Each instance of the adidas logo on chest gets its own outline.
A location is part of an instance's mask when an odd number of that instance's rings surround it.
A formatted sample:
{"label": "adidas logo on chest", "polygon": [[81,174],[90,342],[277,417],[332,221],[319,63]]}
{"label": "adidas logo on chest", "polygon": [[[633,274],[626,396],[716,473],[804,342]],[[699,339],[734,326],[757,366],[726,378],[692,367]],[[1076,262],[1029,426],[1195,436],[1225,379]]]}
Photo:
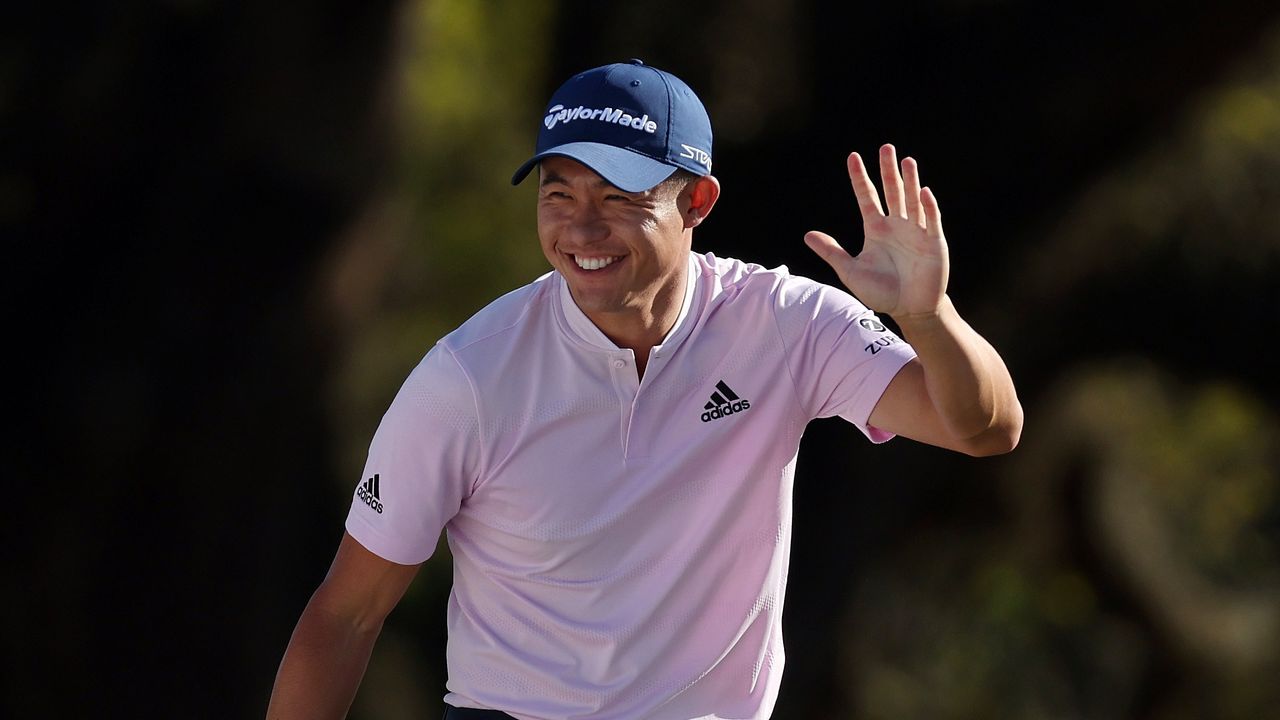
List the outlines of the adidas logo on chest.
{"label": "adidas logo on chest", "polygon": [[716,384],[716,390],[711,393],[709,401],[705,404],[701,419],[704,423],[730,416],[736,413],[743,412],[750,408],[750,402],[737,394],[721,379]]}

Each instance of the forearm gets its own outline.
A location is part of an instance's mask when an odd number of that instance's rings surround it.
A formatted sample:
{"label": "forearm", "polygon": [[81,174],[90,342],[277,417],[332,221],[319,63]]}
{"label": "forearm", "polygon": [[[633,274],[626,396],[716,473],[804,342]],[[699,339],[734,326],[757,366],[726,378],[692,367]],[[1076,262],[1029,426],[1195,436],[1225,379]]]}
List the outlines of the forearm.
{"label": "forearm", "polygon": [[924,372],[926,390],[934,409],[949,434],[958,441],[965,441],[983,454],[1007,451],[1016,445],[1022,426],[1022,411],[1009,371],[995,349],[960,317],[948,297],[944,296],[937,315],[895,317],[907,341],[915,350]]}
{"label": "forearm", "polygon": [[267,714],[268,720],[342,718],[346,716],[364,673],[381,625],[363,628],[344,621],[326,610],[318,598],[313,597],[301,617],[289,643],[277,674]]}

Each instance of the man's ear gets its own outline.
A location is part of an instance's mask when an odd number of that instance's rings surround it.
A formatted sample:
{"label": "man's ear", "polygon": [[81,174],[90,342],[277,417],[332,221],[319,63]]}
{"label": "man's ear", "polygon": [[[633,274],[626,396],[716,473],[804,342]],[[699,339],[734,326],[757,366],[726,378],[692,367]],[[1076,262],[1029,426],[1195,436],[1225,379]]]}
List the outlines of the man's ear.
{"label": "man's ear", "polygon": [[689,183],[682,192],[679,203],[683,217],[685,229],[689,229],[697,226],[708,216],[715,204],[720,194],[720,185],[717,179],[711,175],[706,175],[697,178]]}

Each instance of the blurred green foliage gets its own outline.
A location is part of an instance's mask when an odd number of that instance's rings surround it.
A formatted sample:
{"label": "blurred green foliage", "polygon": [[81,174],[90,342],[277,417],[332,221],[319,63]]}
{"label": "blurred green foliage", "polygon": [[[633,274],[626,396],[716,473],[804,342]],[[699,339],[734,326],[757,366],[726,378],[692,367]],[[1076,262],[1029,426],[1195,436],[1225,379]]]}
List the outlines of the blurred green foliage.
{"label": "blurred green foliage", "polygon": [[[1168,129],[1137,149],[1135,157],[1114,159],[1109,169],[1063,207],[1045,215],[1041,241],[1028,243],[1013,265],[1030,271],[1014,273],[1027,300],[1062,307],[1071,295],[1102,280],[1120,281],[1153,266],[1166,254],[1191,281],[1221,287],[1226,298],[1237,279],[1257,282],[1259,275],[1280,264],[1280,215],[1276,204],[1280,194],[1280,28],[1273,28],[1258,51],[1204,94],[1185,113],[1165,121]],[[1169,286],[1167,294],[1149,301],[1173,300],[1178,287]],[[1225,307],[1225,311],[1251,311],[1255,309]],[[1258,308],[1273,316],[1277,307]]]}
{"label": "blurred green foliage", "polygon": [[[1280,661],[1280,537],[1269,521],[1280,514],[1280,430],[1275,412],[1226,383],[1187,388],[1144,362],[1123,362],[1065,377],[1006,473],[1008,522],[998,513],[981,529],[940,528],[890,552],[863,574],[842,626],[846,700],[856,718],[1174,718],[1194,706],[1194,717],[1235,718],[1264,717],[1277,700],[1272,674]],[[1187,681],[1158,689],[1154,700],[1145,700],[1152,665],[1166,664]],[[1142,607],[1143,615],[1132,615],[1127,605]]]}
{"label": "blurred green foliage", "polygon": [[[844,618],[841,653],[850,716],[869,718],[1260,718],[1274,716],[1280,694],[1280,417],[1240,378],[1184,380],[1160,364],[1166,346],[1141,348],[1102,329],[1117,320],[1090,314],[1097,297],[1121,297],[1132,306],[1110,309],[1134,331],[1169,327],[1188,354],[1235,353],[1265,369],[1270,358],[1249,353],[1250,340],[1215,333],[1218,312],[1262,318],[1257,333],[1273,332],[1279,307],[1237,306],[1274,298],[1241,290],[1274,285],[1280,252],[1280,27],[1261,48],[1129,157],[1117,158],[1106,172],[1046,216],[1009,275],[1017,280],[1008,296],[996,300],[1008,336],[1051,337],[1075,355],[1055,360],[1054,390],[1028,407],[1024,441],[1003,474],[1005,507],[992,507],[989,522],[937,528],[891,550],[862,575]],[[1182,292],[1193,289],[1234,304],[1212,308],[1189,305]],[[1161,293],[1133,295],[1127,288],[1150,289],[1149,275],[1162,272]],[[1052,309],[1064,321],[1046,324],[1041,311]]]}
{"label": "blurred green foliage", "polygon": [[546,55],[541,45],[548,32],[554,6],[548,3],[497,2],[478,0],[422,1],[407,3],[402,10],[400,63],[394,75],[397,85],[398,171],[373,210],[380,218],[346,237],[347,244],[374,246],[377,302],[353,323],[349,354],[337,383],[335,405],[342,436],[353,440],[341,459],[348,479],[358,475],[369,436],[400,382],[434,342],[503,292],[512,290],[549,269],[538,247],[533,221],[533,194],[528,185],[512,188],[508,182],[515,167],[532,153],[534,128],[531,121],[543,104]]}
{"label": "blurred green foliage", "polygon": [[1106,387],[1102,378],[1100,389],[1114,399],[1142,401],[1138,408],[1112,406],[1116,421],[1113,432],[1128,443],[1116,461],[1124,464],[1124,476],[1147,493],[1169,519],[1177,553],[1217,580],[1248,588],[1274,573],[1280,565],[1280,548],[1271,545],[1259,526],[1277,506],[1280,436],[1272,413],[1237,387],[1224,383],[1199,389],[1173,403],[1154,393],[1141,393],[1142,385],[1130,382],[1128,392]]}

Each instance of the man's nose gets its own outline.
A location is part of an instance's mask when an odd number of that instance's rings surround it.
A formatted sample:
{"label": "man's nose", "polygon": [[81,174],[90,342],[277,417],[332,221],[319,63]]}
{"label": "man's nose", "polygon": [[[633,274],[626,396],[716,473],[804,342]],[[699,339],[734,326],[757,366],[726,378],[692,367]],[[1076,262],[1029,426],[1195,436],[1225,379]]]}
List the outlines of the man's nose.
{"label": "man's nose", "polygon": [[570,231],[573,235],[575,240],[584,244],[589,244],[601,241],[609,236],[610,230],[599,208],[593,203],[580,203],[574,210],[570,218]]}

